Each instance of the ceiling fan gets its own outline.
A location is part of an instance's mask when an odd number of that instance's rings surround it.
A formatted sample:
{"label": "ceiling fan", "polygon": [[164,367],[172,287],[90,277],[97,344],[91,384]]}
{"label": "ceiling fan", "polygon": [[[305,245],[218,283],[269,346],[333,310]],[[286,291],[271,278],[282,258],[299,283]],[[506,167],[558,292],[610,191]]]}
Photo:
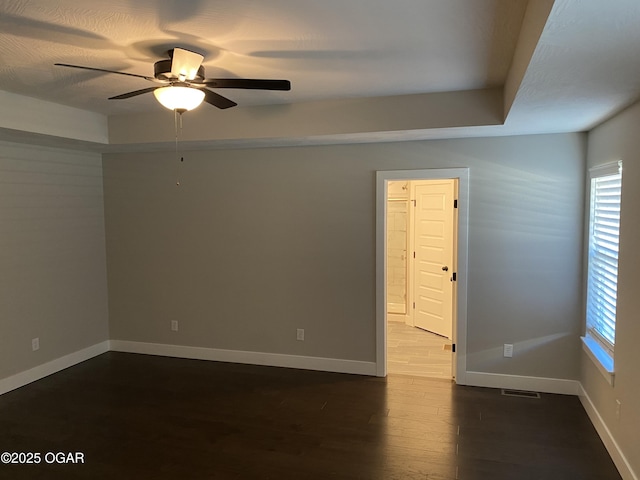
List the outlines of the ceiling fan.
{"label": "ceiling fan", "polygon": [[197,107],[203,101],[221,109],[229,108],[238,105],[233,101],[207,88],[220,88],[274,90],[287,91],[291,89],[290,81],[286,80],[231,78],[222,79],[212,78],[205,78],[205,71],[202,65],[203,55],[181,48],[176,47],[168,51],[170,58],[158,61],[154,64],[154,77],[90,67],[60,63],[54,65],[79,69],[137,77],[159,85],[121,94],[108,99],[113,100],[125,99],[152,92],[160,103],[164,106],[180,113]]}

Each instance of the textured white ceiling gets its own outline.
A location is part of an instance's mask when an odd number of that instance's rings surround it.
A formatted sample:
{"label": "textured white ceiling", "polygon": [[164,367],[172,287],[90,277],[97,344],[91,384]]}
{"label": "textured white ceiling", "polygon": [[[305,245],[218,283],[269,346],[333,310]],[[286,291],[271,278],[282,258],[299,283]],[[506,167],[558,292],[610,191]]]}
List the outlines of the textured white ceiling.
{"label": "textured white ceiling", "polygon": [[144,111],[159,108],[151,95],[122,101],[107,101],[107,97],[149,86],[144,80],[54,67],[55,62],[85,65],[153,76],[153,63],[164,57],[167,50],[175,46],[187,47],[205,55],[206,75],[212,77],[283,78],[292,80],[292,92],[222,91],[242,106],[272,103],[291,103],[311,100],[464,90],[500,85],[504,83],[518,37],[527,0],[327,0],[220,1],[216,0],[16,0],[0,2],[0,89],[108,114]]}
{"label": "textured white ceiling", "polygon": [[[457,127],[427,126],[406,131],[400,127],[362,132],[345,126],[342,138],[356,140],[406,138],[433,138],[582,131],[590,128],[640,97],[640,0],[429,0],[133,0],[0,0],[0,90],[107,115],[132,115],[163,111],[151,94],[112,102],[108,97],[150,86],[142,79],[54,67],[57,61],[152,76],[154,62],[164,57],[168,49],[179,46],[203,53],[207,77],[284,78],[292,81],[291,92],[219,90],[242,107],[276,104],[299,104],[310,101],[327,102],[327,118],[331,118],[336,99],[370,99],[398,95],[449,92],[507,86],[512,90],[504,97],[508,117],[484,124],[460,123]],[[261,121],[261,116],[248,113],[237,116]],[[541,11],[546,13],[537,31],[535,25]],[[356,114],[346,108],[335,110],[346,116]],[[402,112],[393,111],[389,118],[397,118]],[[430,111],[431,119],[443,111]]]}

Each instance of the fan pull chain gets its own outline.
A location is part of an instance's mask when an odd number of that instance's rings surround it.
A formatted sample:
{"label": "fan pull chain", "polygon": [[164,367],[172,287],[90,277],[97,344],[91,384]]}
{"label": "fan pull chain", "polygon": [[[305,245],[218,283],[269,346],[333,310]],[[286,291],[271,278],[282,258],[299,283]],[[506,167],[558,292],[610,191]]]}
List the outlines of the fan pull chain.
{"label": "fan pull chain", "polygon": [[[176,161],[179,155],[178,148],[179,138],[179,134],[182,135],[182,112],[175,108],[174,113],[175,135],[175,143]],[[176,170],[176,186],[180,186],[180,166],[184,159],[183,157],[180,157],[180,162],[177,163]]]}

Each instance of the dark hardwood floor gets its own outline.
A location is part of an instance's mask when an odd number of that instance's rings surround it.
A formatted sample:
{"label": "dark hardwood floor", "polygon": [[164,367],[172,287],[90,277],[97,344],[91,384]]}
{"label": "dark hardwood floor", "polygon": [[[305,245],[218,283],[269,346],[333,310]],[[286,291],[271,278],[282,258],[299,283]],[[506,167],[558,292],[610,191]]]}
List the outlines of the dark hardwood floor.
{"label": "dark hardwood floor", "polygon": [[[110,352],[0,397],[0,452],[40,452],[40,464],[0,464],[0,479],[371,479],[612,480],[621,478],[576,397],[543,394],[540,399],[504,397],[499,390],[457,386],[446,380],[394,375],[385,379],[307,371],[156,357]],[[46,463],[54,458],[47,452],[81,452],[85,463]]]}

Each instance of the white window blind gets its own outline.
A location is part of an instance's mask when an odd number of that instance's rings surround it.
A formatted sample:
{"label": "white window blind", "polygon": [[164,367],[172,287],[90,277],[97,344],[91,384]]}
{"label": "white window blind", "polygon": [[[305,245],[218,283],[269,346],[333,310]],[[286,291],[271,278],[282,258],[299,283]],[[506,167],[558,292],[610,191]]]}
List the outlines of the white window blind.
{"label": "white window blind", "polygon": [[613,356],[615,341],[618,262],[621,192],[621,163],[591,170],[591,182],[588,274],[586,320],[588,333],[596,340]]}

